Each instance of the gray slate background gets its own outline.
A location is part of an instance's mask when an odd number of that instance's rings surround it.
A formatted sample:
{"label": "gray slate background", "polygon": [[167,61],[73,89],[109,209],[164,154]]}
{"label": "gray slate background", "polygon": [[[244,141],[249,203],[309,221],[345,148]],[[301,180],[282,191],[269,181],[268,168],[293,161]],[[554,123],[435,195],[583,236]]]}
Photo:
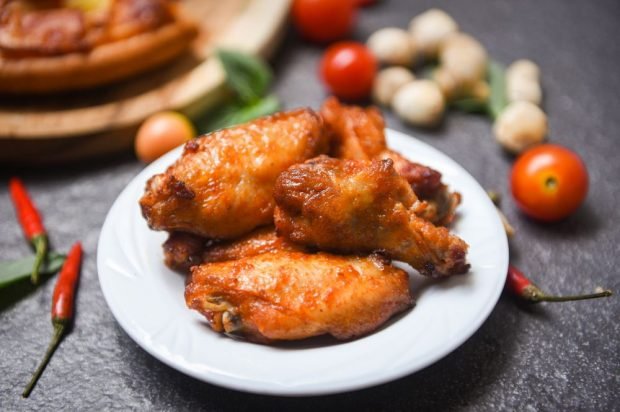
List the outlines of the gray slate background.
{"label": "gray slate background", "polygon": [[[78,297],[76,327],[59,348],[29,400],[21,399],[20,392],[43,353],[51,333],[49,310],[53,281],[34,291],[21,287],[0,292],[0,410],[300,410],[457,410],[486,411],[504,410],[541,411],[570,410],[605,411],[620,410],[620,303],[618,295],[608,300],[528,307],[505,295],[479,331],[452,354],[414,375],[370,389],[331,396],[311,398],[281,398],[240,393],[197,381],[160,363],[137,346],[118,326],[102,297],[95,265],[98,234],[106,213],[121,189],[144,167],[129,154],[80,166],[33,171],[4,169],[0,174],[3,183],[15,172],[23,176],[44,215],[56,250],[67,250],[73,241],[81,239],[87,253]],[[538,62],[542,68],[546,110],[549,115],[552,140],[579,151],[589,168],[592,186],[585,206],[568,220],[552,225],[536,224],[518,213],[507,192],[507,176],[512,160],[501,152],[493,140],[488,120],[451,112],[441,130],[430,132],[408,128],[388,113],[388,127],[408,132],[448,154],[467,169],[484,187],[497,189],[504,194],[504,210],[519,231],[511,246],[511,260],[552,293],[590,291],[600,284],[620,292],[618,267],[620,251],[617,223],[620,219],[619,197],[620,155],[619,145],[620,120],[620,1],[441,1],[388,1],[362,12],[354,37],[364,41],[373,30],[390,25],[405,27],[412,16],[436,4],[454,16],[463,29],[480,39],[494,58],[504,63],[526,56]],[[291,32],[274,60],[277,76],[274,88],[287,107],[306,106],[318,107],[324,97],[315,73],[321,49],[304,43]],[[0,188],[0,259],[16,258],[30,252],[22,240],[4,184]]]}

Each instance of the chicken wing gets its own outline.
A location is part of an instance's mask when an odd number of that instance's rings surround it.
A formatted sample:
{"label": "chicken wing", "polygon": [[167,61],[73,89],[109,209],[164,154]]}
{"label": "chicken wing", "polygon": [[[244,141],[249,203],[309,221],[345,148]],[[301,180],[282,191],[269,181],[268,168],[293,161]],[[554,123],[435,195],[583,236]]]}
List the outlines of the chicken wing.
{"label": "chicken wing", "polygon": [[272,223],[274,203],[272,195],[273,185],[278,174],[290,166],[327,151],[328,141],[319,116],[309,109],[301,109],[275,114],[239,126],[217,131],[186,143],[182,156],[164,173],[153,176],[147,183],[144,195],[140,200],[143,215],[152,229],[185,232],[213,239],[228,239],[243,235],[257,227]]}
{"label": "chicken wing", "polygon": [[162,244],[164,255],[164,263],[171,269],[183,273],[188,273],[190,268],[203,262],[203,253],[208,247],[211,241],[202,237],[188,233],[180,232],[170,232],[168,239]]}
{"label": "chicken wing", "polygon": [[408,182],[394,171],[392,159],[368,161],[341,160],[323,156],[289,168],[278,177],[274,191],[276,205],[274,219],[278,234],[286,237],[295,243],[316,247],[320,249],[345,253],[365,253],[381,251],[390,257],[408,263],[422,274],[437,277],[467,272],[469,266],[466,262],[467,244],[443,227],[436,227],[430,222],[416,215],[425,207],[417,199]]}
{"label": "chicken wing", "polygon": [[274,226],[267,226],[255,230],[247,235],[235,240],[222,242],[209,247],[205,248],[202,254],[202,262],[208,263],[239,259],[253,256],[265,253],[270,253],[282,251],[296,251],[303,252],[306,250],[303,246],[295,244],[286,240],[285,238],[277,236]]}
{"label": "chicken wing", "polygon": [[330,334],[338,339],[350,339],[371,332],[395,314],[412,306],[407,273],[391,265],[383,257],[376,255],[365,257],[338,256],[325,253],[309,254],[292,251],[277,251],[231,261],[204,264],[192,267],[190,280],[186,287],[185,296],[187,306],[198,311],[205,316],[213,330],[257,342],[269,342],[277,340],[293,340],[326,334]]}
{"label": "chicken wing", "polygon": [[184,273],[188,273],[191,267],[199,264],[232,260],[278,251],[305,251],[304,247],[290,242],[282,237],[277,237],[274,226],[266,226],[257,229],[239,239],[216,242],[194,235],[180,232],[173,232],[163,245],[165,264],[172,269]]}
{"label": "chicken wing", "polygon": [[410,161],[395,151],[388,149],[384,133],[385,125],[383,118],[379,110],[374,107],[366,108],[342,105],[335,97],[326,100],[320,111],[330,137],[330,155],[337,158],[359,160],[366,160],[391,158],[394,162],[394,169],[409,182],[418,198],[428,203],[428,207],[421,211],[421,216],[437,224],[445,225],[451,222],[461,198],[459,193],[449,191],[447,186],[441,182],[441,174],[432,168]]}
{"label": "chicken wing", "polygon": [[451,192],[448,188],[441,180],[441,173],[429,167],[416,163],[410,161],[397,152],[388,149],[380,153],[375,159],[392,159],[395,171],[407,180],[417,197],[426,203],[426,207],[418,215],[432,222],[437,225],[449,225],[454,218],[458,206],[461,202],[461,194],[457,192]]}

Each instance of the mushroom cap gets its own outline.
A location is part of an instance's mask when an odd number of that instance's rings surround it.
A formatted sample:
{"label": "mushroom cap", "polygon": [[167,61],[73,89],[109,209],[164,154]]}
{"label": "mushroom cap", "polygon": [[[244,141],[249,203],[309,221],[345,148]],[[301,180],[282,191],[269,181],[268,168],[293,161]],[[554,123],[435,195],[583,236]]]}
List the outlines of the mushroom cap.
{"label": "mushroom cap", "polygon": [[472,85],[483,79],[486,75],[488,60],[487,52],[480,42],[468,34],[462,33],[454,33],[446,37],[441,43],[439,51],[439,59],[441,66],[450,72],[461,86]]}
{"label": "mushroom cap", "polygon": [[540,84],[535,81],[523,79],[512,79],[506,82],[506,89],[507,97],[510,102],[525,101],[532,103],[536,105],[540,105],[542,101],[542,90]]}
{"label": "mushroom cap", "polygon": [[506,71],[506,86],[507,96],[509,101],[528,101],[537,105],[540,105],[542,101],[542,91],[540,83],[540,69],[534,62],[524,59],[513,62]]}
{"label": "mushroom cap", "polygon": [[532,103],[524,101],[518,101],[509,104],[502,112],[495,121],[493,130],[497,141],[506,149],[514,153],[518,153],[531,146],[542,142],[547,134],[548,127],[546,114],[537,106]]}
{"label": "mushroom cap", "polygon": [[392,106],[397,115],[405,121],[414,125],[430,127],[436,125],[442,118],[445,108],[445,102],[444,97],[439,87],[435,82],[428,80],[415,80],[398,89],[392,100]]}
{"label": "mushroom cap", "polygon": [[446,36],[459,30],[458,24],[452,17],[442,10],[434,8],[426,11],[413,18],[409,25],[409,32],[415,43],[418,49],[425,57],[430,58],[436,57],[440,43]]}
{"label": "mushroom cap", "polygon": [[404,67],[395,66],[380,70],[374,80],[372,93],[373,99],[376,103],[385,106],[389,106],[392,99],[397,90],[404,85],[416,79],[413,73]]}
{"label": "mushroom cap", "polygon": [[513,77],[526,78],[534,81],[539,82],[540,78],[540,69],[537,64],[530,60],[526,59],[521,59],[514,62],[507,68],[506,73],[507,78]]}
{"label": "mushroom cap", "polygon": [[415,54],[415,49],[413,41],[407,32],[403,29],[392,27],[388,27],[376,31],[369,37],[366,44],[381,63],[392,65],[397,65],[408,66],[412,64]]}

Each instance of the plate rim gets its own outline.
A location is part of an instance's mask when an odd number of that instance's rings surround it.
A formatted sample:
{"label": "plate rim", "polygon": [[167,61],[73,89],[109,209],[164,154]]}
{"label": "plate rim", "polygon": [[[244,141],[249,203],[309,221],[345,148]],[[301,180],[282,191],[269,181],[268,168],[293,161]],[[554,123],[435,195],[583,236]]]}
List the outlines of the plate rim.
{"label": "plate rim", "polygon": [[[481,308],[467,330],[454,338],[447,340],[421,362],[412,367],[397,369],[390,373],[383,373],[359,382],[355,379],[329,387],[309,389],[303,386],[282,386],[271,383],[256,386],[254,381],[246,381],[236,378],[211,372],[203,373],[190,368],[184,363],[162,355],[140,335],[136,329],[131,326],[124,316],[118,313],[109,295],[110,291],[105,288],[103,254],[101,250],[102,240],[110,229],[113,211],[118,208],[132,183],[139,179],[151,169],[173,157],[182,147],[177,147],[144,168],[130,180],[112,204],[105,219],[98,239],[97,254],[97,264],[98,278],[106,303],[110,309],[116,321],[138,346],[163,363],[174,369],[203,382],[230,389],[251,393],[291,397],[326,395],[360,390],[390,382],[415,373],[427,367],[450,354],[475,334],[487,319],[495,307],[501,295],[506,277],[502,277],[493,293]],[[401,139],[411,139],[431,150],[443,160],[447,160],[455,165],[470,178],[480,190],[485,191],[478,182],[464,167],[447,155],[429,144],[406,133],[392,129],[386,128],[386,135],[390,141],[391,135]],[[500,257],[500,266],[507,270],[509,257],[507,237],[502,229],[503,236],[497,240],[501,243],[500,247],[504,253]],[[502,225],[498,215],[488,217],[498,225]],[[491,201],[487,200],[492,206]]]}

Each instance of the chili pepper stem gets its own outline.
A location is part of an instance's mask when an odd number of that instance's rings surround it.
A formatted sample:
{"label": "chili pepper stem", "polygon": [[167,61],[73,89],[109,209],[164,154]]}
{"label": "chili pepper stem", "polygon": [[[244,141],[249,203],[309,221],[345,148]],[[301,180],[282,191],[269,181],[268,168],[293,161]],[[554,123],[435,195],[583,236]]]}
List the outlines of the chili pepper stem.
{"label": "chili pepper stem", "polygon": [[584,300],[606,297],[609,297],[613,295],[612,290],[604,290],[599,292],[588,294],[579,295],[559,296],[546,295],[539,288],[532,284],[524,289],[524,296],[529,301],[533,303],[544,302],[560,302]]}
{"label": "chili pepper stem", "polygon": [[54,332],[51,340],[43,359],[42,360],[22,394],[22,397],[27,398],[31,392],[40,377],[42,373],[45,369],[51,357],[58,346],[64,334],[66,325],[61,322],[54,322]]}
{"label": "chili pepper stem", "polygon": [[39,272],[42,264],[47,254],[48,248],[48,242],[46,234],[40,234],[32,238],[31,242],[35,249],[36,256],[34,264],[32,269],[31,276],[31,283],[36,286],[39,282],[40,278]]}

